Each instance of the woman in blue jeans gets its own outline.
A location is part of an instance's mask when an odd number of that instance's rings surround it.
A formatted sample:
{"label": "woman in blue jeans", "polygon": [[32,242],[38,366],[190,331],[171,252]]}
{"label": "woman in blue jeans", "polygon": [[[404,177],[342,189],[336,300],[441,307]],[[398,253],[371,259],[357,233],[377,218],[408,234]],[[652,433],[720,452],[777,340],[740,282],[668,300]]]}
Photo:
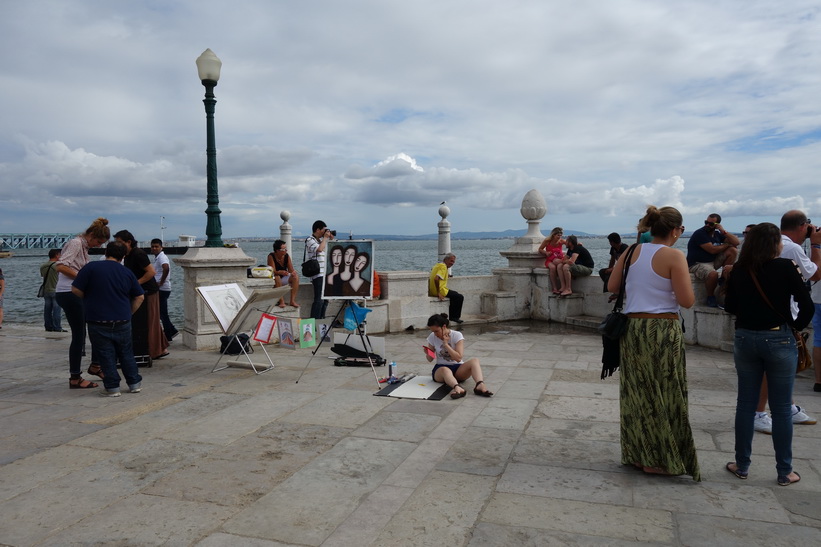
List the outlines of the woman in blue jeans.
{"label": "woman in blue jeans", "polygon": [[[763,378],[766,373],[769,390],[769,401],[772,417],[772,439],[776,458],[777,484],[784,486],[800,481],[800,476],[792,469],[792,394],[797,362],[797,349],[791,328],[800,330],[806,327],[813,316],[814,308],[809,292],[795,263],[788,259],[779,258],[782,246],[780,229],[772,223],[760,223],[749,230],[738,260],[728,281],[725,310],[736,316],[734,358],[738,379],[738,394],[735,421],[735,461],[727,463],[726,469],[740,479],[747,479],[750,466],[755,413]],[[790,307],[791,298],[795,299],[799,309],[797,318],[793,319]]]}

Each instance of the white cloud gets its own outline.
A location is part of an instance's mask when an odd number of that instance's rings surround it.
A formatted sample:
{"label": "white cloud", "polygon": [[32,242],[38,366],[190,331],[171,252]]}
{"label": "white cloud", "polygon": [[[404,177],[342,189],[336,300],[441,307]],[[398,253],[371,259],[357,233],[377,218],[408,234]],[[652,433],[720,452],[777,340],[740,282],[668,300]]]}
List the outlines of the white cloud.
{"label": "white cloud", "polygon": [[223,226],[234,235],[271,233],[281,209],[290,209],[301,226],[316,217],[337,218],[356,231],[433,232],[438,204],[446,198],[457,230],[524,227],[517,209],[529,188],[539,189],[562,225],[603,233],[631,228],[648,203],[679,206],[686,216],[720,211],[728,228],[744,226],[751,216],[777,218],[788,207],[819,208],[815,177],[821,168],[821,113],[816,96],[820,86],[821,20],[817,3],[801,0],[787,3],[691,0],[554,3],[473,1],[400,3],[366,0],[283,3],[242,0],[231,11],[215,0],[179,0],[156,4],[67,0],[9,2],[0,25],[0,84],[5,93],[0,105],[0,230],[10,225],[33,232],[50,223],[87,224],[89,210],[128,217],[139,238],[140,225],[153,230],[158,211],[190,223],[180,231],[201,234],[204,226],[205,118],[193,60],[208,46],[224,60],[215,119]]}

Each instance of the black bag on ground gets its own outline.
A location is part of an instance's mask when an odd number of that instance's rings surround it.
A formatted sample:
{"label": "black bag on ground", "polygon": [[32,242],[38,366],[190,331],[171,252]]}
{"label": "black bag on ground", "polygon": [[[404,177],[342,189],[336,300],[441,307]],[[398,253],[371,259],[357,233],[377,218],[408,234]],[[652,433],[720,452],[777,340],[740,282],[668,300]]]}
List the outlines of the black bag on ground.
{"label": "black bag on ground", "polygon": [[301,266],[302,275],[309,278],[318,275],[320,272],[320,265],[316,257],[306,261],[307,243],[308,239],[306,238],[305,246],[303,256],[303,262]]}
{"label": "black bag on ground", "polygon": [[220,337],[221,346],[220,349],[220,353],[224,354],[235,355],[242,353],[242,349],[244,348],[246,353],[253,353],[253,349],[250,344],[250,338],[248,334],[244,333],[233,336],[226,335]]}

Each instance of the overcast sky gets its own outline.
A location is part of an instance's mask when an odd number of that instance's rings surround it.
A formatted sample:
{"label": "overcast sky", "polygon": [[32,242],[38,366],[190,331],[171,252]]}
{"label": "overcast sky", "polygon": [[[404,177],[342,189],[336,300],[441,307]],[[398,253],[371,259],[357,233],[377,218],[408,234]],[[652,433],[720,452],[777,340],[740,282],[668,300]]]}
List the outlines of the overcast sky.
{"label": "overcast sky", "polygon": [[684,213],[687,230],[700,226],[708,212],[720,212],[726,228],[739,231],[750,221],[775,221],[791,207],[821,218],[818,175],[821,170],[821,12],[818,2],[737,0],[503,0],[348,0],[344,1],[208,0],[0,0],[0,232],[79,232],[98,216],[109,217],[113,230],[130,229],[141,241],[159,236],[160,217],[165,217],[167,240],[184,233],[205,237],[206,177],[204,92],[193,61],[208,47],[223,60],[215,116],[222,237],[279,235],[280,211],[288,210],[296,234],[306,233],[316,218],[345,233],[434,234],[440,202],[447,201],[453,231],[526,229],[519,211],[524,194],[535,187],[549,206],[541,232],[556,226],[602,234],[633,231],[647,204],[676,206]]}

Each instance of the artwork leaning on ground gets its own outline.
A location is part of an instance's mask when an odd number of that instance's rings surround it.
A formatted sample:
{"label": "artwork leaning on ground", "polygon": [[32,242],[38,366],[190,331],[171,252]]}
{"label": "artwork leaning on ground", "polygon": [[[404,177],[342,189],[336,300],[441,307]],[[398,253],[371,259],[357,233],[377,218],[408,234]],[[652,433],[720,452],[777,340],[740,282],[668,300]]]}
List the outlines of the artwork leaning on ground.
{"label": "artwork leaning on ground", "polygon": [[326,252],[325,277],[322,297],[326,299],[354,299],[371,298],[373,293],[374,249],[374,242],[370,240],[336,240],[330,241]]}

